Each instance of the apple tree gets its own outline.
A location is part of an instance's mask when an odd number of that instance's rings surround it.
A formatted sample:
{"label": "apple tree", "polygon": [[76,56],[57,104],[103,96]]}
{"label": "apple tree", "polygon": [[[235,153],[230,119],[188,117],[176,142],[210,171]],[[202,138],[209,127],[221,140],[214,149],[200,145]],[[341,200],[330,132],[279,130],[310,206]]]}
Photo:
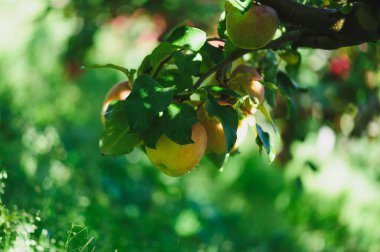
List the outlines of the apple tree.
{"label": "apple tree", "polygon": [[[220,168],[230,156],[235,154],[248,129],[253,132],[259,152],[267,154],[271,161],[274,157],[270,139],[270,135],[281,134],[286,146],[294,134],[303,134],[295,131],[312,112],[308,109],[303,110],[299,104],[299,95],[310,91],[296,82],[293,77],[299,70],[302,60],[300,49],[305,48],[329,50],[350,47],[368,54],[378,50],[376,43],[380,36],[380,3],[370,0],[354,1],[312,0],[304,1],[282,0],[263,0],[257,1],[225,0],[225,9],[216,28],[218,36],[211,37],[201,29],[180,23],[167,32],[154,50],[145,57],[138,69],[129,69],[111,64],[90,66],[93,68],[109,67],[124,72],[126,77],[122,88],[112,88],[106,97],[102,114],[105,129],[100,140],[100,151],[106,155],[122,155],[130,153],[134,148],[142,148],[155,166],[165,173],[172,176],[180,176],[193,169],[204,155]],[[343,53],[331,62],[330,74],[341,80],[349,78],[350,60]],[[365,108],[363,113],[358,113],[358,125],[368,123],[376,112],[368,106],[378,108],[379,103],[377,98],[372,105],[362,103]],[[332,123],[336,118],[337,110],[331,110],[321,120],[329,119]],[[369,69],[377,69],[377,62],[376,58],[367,64]],[[373,90],[369,87],[362,92],[369,98]],[[257,114],[261,114],[265,121],[257,120]],[[119,95],[122,90],[127,95]],[[343,94],[347,91],[342,86]],[[341,100],[348,99],[342,95]]]}

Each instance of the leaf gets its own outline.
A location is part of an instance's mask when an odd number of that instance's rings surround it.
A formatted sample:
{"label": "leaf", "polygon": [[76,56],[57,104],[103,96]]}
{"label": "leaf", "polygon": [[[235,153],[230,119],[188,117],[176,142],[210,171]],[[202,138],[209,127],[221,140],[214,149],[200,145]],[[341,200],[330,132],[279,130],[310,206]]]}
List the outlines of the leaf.
{"label": "leaf", "polygon": [[222,15],[221,13],[217,28],[217,32],[220,38],[227,38],[228,36],[227,37],[226,26],[226,12],[222,12]]}
{"label": "leaf", "polygon": [[265,99],[269,106],[274,107],[276,107],[277,103],[277,92],[271,89],[266,89],[265,92]]}
{"label": "leaf", "polygon": [[206,105],[206,110],[209,116],[216,116],[222,124],[224,130],[226,143],[226,153],[228,153],[233,147],[235,143],[237,138],[238,116],[237,112],[233,108],[232,106],[226,105],[219,105],[216,99],[212,96],[208,94]]}
{"label": "leaf", "polygon": [[106,127],[104,131],[100,140],[100,150],[102,154],[107,155],[120,155],[130,153],[133,149],[136,144],[140,141],[140,137],[135,133],[130,132],[130,130],[127,116],[126,115],[126,109],[125,104],[120,101],[116,103],[112,106],[112,110],[109,112],[108,119],[106,122]]}
{"label": "leaf", "polygon": [[266,82],[267,81],[276,82],[277,80],[277,73],[279,64],[278,63],[278,59],[277,54],[270,50],[263,50],[259,52],[257,52],[257,53],[260,58],[263,57],[260,64],[261,66],[262,73],[265,77]]}
{"label": "leaf", "polygon": [[268,133],[263,130],[258,124],[256,124],[256,128],[257,134],[256,142],[258,145],[261,153],[262,148],[263,146],[268,155],[269,155],[271,151],[270,141],[270,137]]}
{"label": "leaf", "polygon": [[313,172],[315,172],[319,171],[319,169],[317,165],[313,162],[309,160],[308,159],[305,163],[305,165],[309,167]]}
{"label": "leaf", "polygon": [[259,104],[258,107],[259,110],[263,113],[266,118],[271,124],[275,132],[277,133],[277,128],[269,112],[263,104]]}
{"label": "leaf", "polygon": [[167,41],[173,45],[181,47],[187,48],[193,51],[198,51],[203,45],[206,41],[207,37],[205,32],[197,28],[186,26],[181,26],[174,30],[170,37],[169,37]]}
{"label": "leaf", "polygon": [[97,69],[102,68],[108,68],[117,70],[123,72],[128,78],[130,74],[130,73],[128,69],[124,68],[124,67],[113,64],[105,64],[103,65],[97,64],[89,66],[83,66],[83,68]]}
{"label": "leaf", "polygon": [[215,47],[209,44],[210,43],[205,43],[201,49],[199,50],[203,57],[206,53],[210,59],[216,64],[220,63],[224,58],[223,52],[223,48],[219,47]]}
{"label": "leaf", "polygon": [[278,85],[278,86],[282,88],[284,92],[288,95],[291,95],[291,91],[295,91],[306,92],[307,90],[306,88],[302,87],[288,76],[287,74],[281,71],[279,71],[277,75]]}
{"label": "leaf", "polygon": [[126,113],[128,117],[130,127],[133,132],[145,129],[149,127],[154,117],[160,112],[164,111],[168,106],[172,100],[174,95],[175,87],[164,87],[155,81],[147,74],[144,74],[139,77],[135,81],[133,90],[126,100],[122,101],[127,108]]}
{"label": "leaf", "polygon": [[261,81],[259,82],[265,86],[265,87],[273,90],[280,94],[285,100],[287,104],[287,119],[291,118],[293,115],[294,111],[294,107],[293,100],[289,95],[284,92],[282,88],[273,83],[265,81]]}
{"label": "leaf", "polygon": [[201,61],[197,60],[195,60],[196,56],[195,54],[185,55],[184,53],[178,52],[174,52],[173,55],[174,60],[176,65],[178,69],[182,74],[198,76],[199,74],[201,63]]}
{"label": "leaf", "polygon": [[279,87],[275,84],[271,82],[265,81],[258,81],[267,88],[274,90],[278,92],[280,92],[280,91]]}
{"label": "leaf", "polygon": [[252,0],[227,0],[226,3],[226,9],[228,12],[228,8],[231,8],[227,5],[229,4],[236,8],[243,13],[247,11],[252,3]]}
{"label": "leaf", "polygon": [[230,39],[227,39],[225,44],[224,51],[224,57],[226,58],[236,51],[236,50],[240,49],[238,48],[232,43]]}
{"label": "leaf", "polygon": [[301,55],[297,50],[291,49],[289,49],[279,53],[278,54],[282,60],[283,59],[287,64],[293,65],[300,64],[301,60]]}
{"label": "leaf", "polygon": [[148,128],[141,133],[141,135],[145,145],[150,148],[156,149],[156,144],[160,137],[163,133],[163,130],[161,118],[157,115],[152,121],[152,122],[149,128]]}
{"label": "leaf", "polygon": [[177,74],[174,74],[174,82],[176,87],[178,91],[178,92],[175,93],[181,92],[192,87],[193,82],[191,76],[179,73],[175,73]]}
{"label": "leaf", "polygon": [[177,29],[183,26],[186,26],[187,21],[185,20],[183,20],[178,23],[167,32],[163,35],[163,41],[168,41],[168,40]]}
{"label": "leaf", "polygon": [[232,96],[232,97],[241,98],[241,95],[235,91],[229,88],[227,88],[219,86],[206,86],[202,88],[208,91],[208,92],[217,93],[223,93]]}
{"label": "leaf", "polygon": [[207,159],[216,167],[220,170],[223,170],[223,167],[224,165],[227,161],[229,157],[229,154],[221,154],[210,153],[206,154]]}
{"label": "leaf", "polygon": [[294,117],[295,107],[294,103],[292,99],[288,100],[287,101],[287,119],[293,118]]}
{"label": "leaf", "polygon": [[149,74],[152,69],[151,62],[150,64],[151,60],[151,56],[150,54],[146,56],[145,57],[139,67],[137,71],[137,75],[139,76],[145,73]]}
{"label": "leaf", "polygon": [[343,4],[339,9],[339,11],[343,14],[347,15],[348,14],[352,11],[353,7],[353,4],[351,3],[349,4]]}
{"label": "leaf", "polygon": [[291,100],[291,97],[290,97],[280,88],[275,84],[271,82],[263,81],[258,81],[267,88],[271,89],[277,92],[283,97],[287,100]]}
{"label": "leaf", "polygon": [[301,64],[299,63],[298,63],[294,65],[287,64],[285,67],[286,73],[290,74],[288,75],[297,76],[299,73]]}
{"label": "leaf", "polygon": [[296,195],[300,195],[303,192],[304,188],[303,182],[300,176],[297,176],[295,180],[294,181],[294,188]]}
{"label": "leaf", "polygon": [[168,108],[164,113],[162,118],[162,122],[164,130],[164,134],[170,139],[175,142],[182,145],[194,143],[192,139],[191,140],[192,134],[192,126],[197,122],[196,113],[193,107],[189,105],[185,104],[170,104]]}
{"label": "leaf", "polygon": [[167,70],[163,71],[157,79],[158,82],[164,86],[167,87],[175,86],[176,88],[176,93],[181,92],[192,87],[193,82],[191,76],[189,75],[180,73],[177,69],[169,69],[171,70]]}
{"label": "leaf", "polygon": [[150,58],[150,65],[154,68],[152,69],[156,69],[162,61],[166,60],[167,58],[171,56],[171,54],[177,50],[178,50],[178,47],[166,42],[161,42],[152,52]]}

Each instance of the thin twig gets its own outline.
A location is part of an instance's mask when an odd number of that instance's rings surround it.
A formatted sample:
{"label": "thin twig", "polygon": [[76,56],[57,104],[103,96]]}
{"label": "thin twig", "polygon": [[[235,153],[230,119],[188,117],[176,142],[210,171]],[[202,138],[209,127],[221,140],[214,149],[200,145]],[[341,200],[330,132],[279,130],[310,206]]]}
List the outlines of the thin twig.
{"label": "thin twig", "polygon": [[266,46],[262,48],[250,50],[238,49],[232,53],[225,59],[211,68],[205,73],[201,75],[199,79],[195,82],[194,86],[194,90],[195,89],[199,88],[202,83],[212,74],[220,69],[221,69],[230,63],[241,57],[247,53],[249,53],[255,51],[267,49],[277,50],[278,49],[282,46],[287,43],[291,43],[299,39],[301,35],[300,31],[296,30],[296,31],[287,32],[282,36],[277,39],[272,41]]}

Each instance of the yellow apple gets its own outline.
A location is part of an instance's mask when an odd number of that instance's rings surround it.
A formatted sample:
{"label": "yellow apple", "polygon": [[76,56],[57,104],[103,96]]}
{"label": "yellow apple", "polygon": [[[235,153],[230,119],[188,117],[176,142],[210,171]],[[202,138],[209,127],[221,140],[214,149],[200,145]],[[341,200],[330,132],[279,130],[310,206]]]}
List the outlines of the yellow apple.
{"label": "yellow apple", "polygon": [[226,9],[226,29],[229,37],[233,44],[242,49],[255,49],[264,47],[273,37],[277,29],[279,19],[276,11],[272,7],[264,5],[256,5],[252,4],[248,10],[243,14],[236,8],[231,5]]}
{"label": "yellow apple", "polygon": [[207,136],[206,132],[204,128],[200,123],[197,123],[192,126],[192,139],[195,143],[182,145],[176,143],[168,138],[167,136],[163,135],[160,137],[156,145],[156,149],[146,147],[146,152],[148,157],[154,166],[164,173],[170,176],[176,177],[181,176],[194,169],[195,167],[200,161],[204,154],[206,148],[207,142]]}
{"label": "yellow apple", "polygon": [[[220,121],[215,117],[210,117],[204,107],[205,106],[200,106],[197,111],[197,115],[200,122],[204,127],[207,133],[207,146],[206,151],[207,153],[222,154],[226,153],[226,143],[224,130],[222,125]],[[238,124],[237,135],[237,139],[231,151],[235,151],[238,148],[245,138],[247,132],[248,126],[245,120],[239,120]],[[227,106],[232,106],[230,105],[224,105]]]}

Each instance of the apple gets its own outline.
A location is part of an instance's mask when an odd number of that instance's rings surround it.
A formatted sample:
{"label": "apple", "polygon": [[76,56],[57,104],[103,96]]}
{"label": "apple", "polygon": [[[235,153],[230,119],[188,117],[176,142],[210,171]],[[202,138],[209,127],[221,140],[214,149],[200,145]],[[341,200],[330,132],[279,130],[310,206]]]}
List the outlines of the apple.
{"label": "apple", "polygon": [[[220,121],[215,117],[210,117],[204,107],[205,106],[200,106],[197,110],[197,116],[200,122],[204,127],[206,131],[207,135],[207,144],[206,153],[221,154],[226,154],[226,143],[224,130],[222,125]],[[237,135],[237,139],[231,151],[236,151],[245,138],[247,132],[248,126],[246,120],[239,120],[238,124]],[[221,102],[221,105],[224,105],[226,103]],[[227,106],[232,106],[228,104]]]}
{"label": "apple", "polygon": [[127,98],[131,91],[130,87],[129,86],[128,81],[124,81],[114,85],[108,92],[105,97],[102,108],[101,113],[101,120],[103,124],[105,124],[106,118],[105,119],[105,114],[107,110],[109,105],[113,102],[119,100],[123,100]]}
{"label": "apple", "polygon": [[193,170],[200,161],[203,156],[206,149],[207,143],[207,135],[204,127],[199,123],[197,123],[192,126],[192,139],[195,143],[182,145],[178,144],[171,140],[166,136],[162,135],[157,142],[156,149],[146,147],[146,152],[148,157],[154,166],[164,173],[170,176],[176,177],[181,176]]}
{"label": "apple", "polygon": [[243,14],[236,8],[231,5],[230,4],[226,11],[226,28],[228,36],[232,42],[234,44],[238,47],[244,49],[256,49],[264,47],[273,37],[277,29],[279,19],[276,11],[272,7],[264,5],[256,5],[252,4],[248,10]]}
{"label": "apple", "polygon": [[258,104],[254,103],[250,98],[246,97],[242,102],[241,100],[239,107],[241,111],[242,111],[245,116],[253,116],[257,113],[258,109]]}
{"label": "apple", "polygon": [[248,94],[258,99],[259,103],[263,103],[265,96],[265,89],[263,85],[259,81],[263,80],[263,79],[256,69],[248,65],[241,64],[243,65],[239,65],[232,73],[228,85],[232,89],[239,91],[244,91]]}
{"label": "apple", "polygon": [[345,80],[349,78],[351,67],[351,61],[347,54],[341,54],[331,59],[330,64],[330,68],[329,70],[330,74],[341,79]]}

